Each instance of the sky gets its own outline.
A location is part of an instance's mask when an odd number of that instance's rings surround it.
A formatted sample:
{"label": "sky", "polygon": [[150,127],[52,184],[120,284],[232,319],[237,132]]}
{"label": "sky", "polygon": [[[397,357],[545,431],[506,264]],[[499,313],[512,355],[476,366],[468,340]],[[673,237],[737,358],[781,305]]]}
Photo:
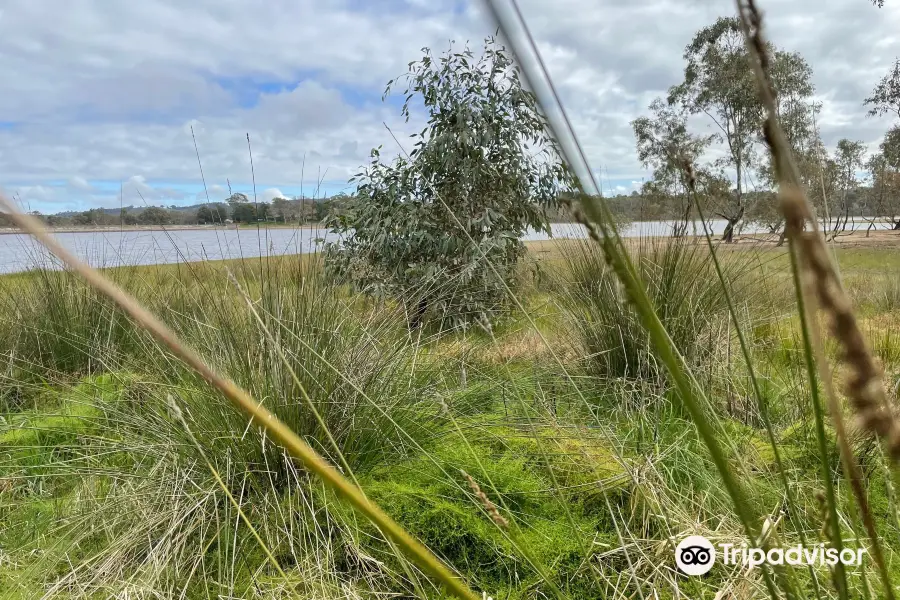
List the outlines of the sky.
{"label": "sky", "polygon": [[[348,181],[378,145],[388,157],[401,151],[391,132],[402,142],[423,126],[420,113],[406,123],[398,111],[403,98],[381,99],[387,81],[403,74],[426,46],[438,52],[469,41],[475,48],[492,30],[477,0],[143,0],[32,0],[0,4],[0,186],[28,208],[46,213],[123,205],[188,205],[228,197],[228,185],[253,197],[253,175],[259,199],[305,194],[323,196],[354,189]],[[520,5],[587,154],[607,193],[630,192],[650,175],[637,160],[630,121],[646,113],[650,102],[680,80],[684,69],[683,50],[696,30],[734,12],[733,0],[520,0]],[[832,147],[843,137],[863,141],[874,151],[893,120],[867,117],[863,101],[900,53],[900,0],[890,0],[879,10],[868,0],[761,0],[770,39],[783,49],[801,52],[813,68],[817,97],[825,105],[819,122],[826,145]]]}

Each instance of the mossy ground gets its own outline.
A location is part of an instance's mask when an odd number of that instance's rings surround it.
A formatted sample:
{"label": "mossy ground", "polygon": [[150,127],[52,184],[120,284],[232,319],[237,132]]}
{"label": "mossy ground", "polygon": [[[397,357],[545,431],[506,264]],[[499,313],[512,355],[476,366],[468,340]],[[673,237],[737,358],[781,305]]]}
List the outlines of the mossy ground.
{"label": "mossy ground", "polygon": [[[475,586],[498,598],[545,598],[558,590],[569,598],[616,598],[639,588],[657,598],[712,597],[737,575],[726,571],[696,580],[677,575],[670,564],[672,539],[696,529],[723,541],[742,535],[709,455],[670,393],[648,383],[587,378],[549,280],[529,282],[520,298],[527,311],[498,324],[492,333],[472,332],[417,346],[419,365],[444,364],[439,377],[425,388],[440,424],[417,440],[422,450],[392,454],[356,474],[367,495]],[[385,588],[413,595],[417,584],[377,531],[354,515],[298,470],[292,485],[254,485],[269,476],[263,467],[252,479],[240,478],[237,457],[213,456],[252,522],[257,523],[290,581],[280,578],[200,462],[185,463],[192,451],[182,437],[170,463],[159,462],[160,451],[138,445],[140,429],[165,423],[164,389],[187,395],[201,388],[163,381],[155,368],[140,373],[140,362],[130,361],[125,369],[61,361],[52,368],[19,363],[7,370],[0,428],[0,597],[33,598],[76,565],[104,553],[135,528],[131,520],[98,521],[114,505],[130,511],[119,492],[127,488],[135,505],[156,486],[171,480],[158,469],[171,469],[197,502],[196,523],[179,551],[165,556],[206,557],[197,565],[165,564],[154,579],[163,596],[181,589],[188,598],[375,597]],[[728,363],[717,363],[705,378],[720,410],[718,422],[730,461],[749,476],[745,483],[757,511],[780,523],[779,535],[795,543],[798,529],[818,541],[821,527],[819,456],[803,381],[802,354],[795,317],[778,305],[748,330],[779,452],[798,502],[787,514],[773,448],[753,403],[736,345]],[[844,275],[860,302],[862,322],[889,377],[900,371],[900,332],[889,292],[877,264],[900,264],[900,251],[864,248],[840,254]],[[894,540],[900,533],[890,482],[873,446],[857,438],[873,515],[884,534],[891,571],[899,571]],[[134,269],[133,278],[176,286],[184,265]],[[156,540],[172,540],[157,527],[147,544],[119,554],[148,570]],[[858,529],[844,485],[837,491],[846,515],[846,537],[853,540]],[[56,597],[111,597],[99,587],[86,596],[76,588],[60,588]],[[498,525],[468,477],[498,509],[508,525]],[[222,265],[203,265],[209,279],[223,275]],[[803,590],[811,590],[808,573],[796,573]],[[628,583],[629,573],[641,573],[642,585]],[[15,276],[14,286],[32,285],[27,277]],[[243,433],[222,431],[217,434],[236,440]],[[153,420],[139,421],[140,411],[151,411]],[[104,509],[84,516],[90,502]],[[840,466],[835,452],[831,469],[839,477]],[[850,584],[860,590],[861,578],[853,573]],[[760,270],[774,270],[778,255]],[[145,482],[126,480],[147,473]],[[69,373],[59,366],[77,364]]]}

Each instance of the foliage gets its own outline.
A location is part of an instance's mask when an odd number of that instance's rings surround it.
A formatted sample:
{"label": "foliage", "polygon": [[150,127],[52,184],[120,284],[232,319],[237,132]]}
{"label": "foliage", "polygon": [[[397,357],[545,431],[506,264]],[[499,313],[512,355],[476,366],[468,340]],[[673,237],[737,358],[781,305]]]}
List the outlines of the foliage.
{"label": "foliage", "polygon": [[693,199],[689,191],[690,172],[712,139],[690,134],[687,128],[687,114],[673,105],[666,104],[660,99],[656,99],[649,105],[654,117],[641,117],[631,122],[637,142],[638,158],[644,166],[653,168],[653,179],[643,185],[642,194],[671,200],[671,217],[677,220],[675,236],[687,234],[687,224],[691,219]]}
{"label": "foliage", "polygon": [[[355,177],[359,187],[340,213],[328,219],[328,228],[342,236],[342,244],[328,246],[328,262],[333,272],[352,281],[356,288],[379,297],[397,297],[407,309],[413,327],[430,317],[444,325],[464,328],[504,311],[508,301],[506,288],[515,286],[515,268],[525,249],[519,237],[528,229],[549,231],[547,210],[557,203],[559,191],[567,185],[569,175],[558,161],[533,95],[522,87],[519,72],[506,50],[489,37],[478,59],[467,46],[461,53],[450,50],[436,59],[427,48],[419,61],[411,63],[404,79],[406,100],[400,113],[408,120],[414,113],[413,98],[422,103],[427,116],[426,128],[412,136],[415,141],[409,154],[383,163],[380,147],[372,151],[370,164]],[[391,81],[385,91],[386,96],[399,84]]]}
{"label": "foliage", "polygon": [[235,222],[250,223],[255,223],[261,220],[266,220],[268,213],[269,204],[265,203],[240,202],[238,203],[233,203],[231,217]]}
{"label": "foliage", "polygon": [[794,152],[806,151],[814,141],[816,135],[814,119],[822,105],[810,101],[815,91],[812,81],[812,70],[809,64],[800,54],[776,50],[771,70],[772,84],[777,91],[776,110],[787,140]]}
{"label": "foliage", "polygon": [[137,219],[139,223],[149,225],[165,225],[170,223],[171,219],[169,211],[163,208],[151,206],[144,209],[139,215]]}
{"label": "foliage", "polygon": [[[771,70],[773,85],[777,91],[775,108],[784,131],[785,136],[795,158],[802,184],[809,190],[819,185],[825,152],[816,124],[816,119],[822,105],[811,100],[815,90],[812,80],[812,69],[801,55],[776,50]],[[749,212],[754,220],[768,225],[773,232],[782,228],[783,217],[775,199],[771,196],[765,202],[756,202]],[[765,159],[758,167],[761,179],[769,189],[777,188],[777,179],[773,162]]]}
{"label": "foliage", "polygon": [[900,126],[894,126],[885,136],[880,146],[880,152],[871,156],[866,163],[866,167],[871,184],[866,193],[866,200],[868,211],[873,219],[879,217],[887,221],[893,229],[900,229]]}
{"label": "foliage", "polygon": [[864,142],[842,139],[837,142],[834,158],[834,163],[836,174],[837,193],[833,197],[837,204],[832,226],[833,235],[846,230],[850,218],[851,202],[851,195],[858,187],[856,172],[863,168],[866,150]]}
{"label": "foliage", "polygon": [[[216,263],[111,270],[116,279],[174,327],[179,334],[328,455],[330,442],[308,411],[278,352],[284,352],[369,497],[451,563],[477,590],[524,600],[559,586],[565,598],[638,596],[637,589],[659,589],[661,597],[713,595],[736,574],[719,568],[707,578],[674,578],[659,566],[661,553],[672,554],[666,539],[690,529],[722,542],[741,538],[717,474],[691,423],[675,415],[658,386],[659,361],[651,347],[635,342],[624,382],[610,382],[600,355],[581,347],[569,354],[571,329],[545,329],[570,374],[591,363],[602,379],[575,377],[571,384],[527,354],[513,373],[485,368],[495,343],[474,348],[467,382],[459,382],[457,362],[446,351],[469,343],[471,334],[416,346],[405,333],[405,323],[334,286],[286,257],[227,263],[252,298],[274,342],[246,311],[246,303]],[[315,594],[327,600],[402,593],[411,597],[436,597],[418,588],[378,532],[322,493],[309,476],[214,394],[66,272],[41,272],[1,280],[8,318],[0,323],[0,346],[9,352],[0,390],[22,387],[25,392],[0,423],[0,519],[0,546],[9,560],[0,571],[0,590],[28,589],[67,599],[129,594],[132,589],[186,591],[185,598],[208,598],[227,588],[231,596],[270,600]],[[740,368],[726,363],[729,340],[721,300],[704,247],[675,240],[676,252],[648,240],[636,264],[677,344],[716,404],[742,406],[747,382]],[[788,416],[779,426],[779,446],[792,487],[802,500],[780,524],[779,536],[789,545],[822,524],[814,494],[820,487],[802,392],[791,369],[765,380],[773,410]],[[753,504],[764,509],[782,501],[772,451],[760,430],[721,414],[722,439],[736,448],[730,458],[747,484]],[[607,311],[630,341],[635,310],[601,290],[616,284],[601,255],[595,253],[592,270],[559,293],[594,294],[592,311]],[[193,435],[288,577],[277,576],[213,477],[186,430],[168,414],[167,397],[176,397]],[[773,278],[748,275],[729,248],[726,272],[740,306],[767,302],[767,294],[751,294]],[[522,535],[496,528],[458,470],[469,473]],[[895,509],[884,490],[885,477],[877,471],[866,478],[879,526],[886,527]],[[783,319],[771,325],[789,339],[769,350],[764,334],[753,347],[761,370],[790,343],[793,327]],[[867,250],[868,263],[879,266],[890,253]],[[896,343],[884,356],[889,369],[897,368]],[[623,551],[619,535],[641,541]],[[631,376],[640,367],[653,381]],[[540,575],[524,550],[545,569]],[[629,583],[613,583],[625,572]]]}
{"label": "foliage", "polygon": [[119,220],[103,210],[98,208],[93,208],[73,216],[72,220],[75,225],[107,225],[114,224]]}
{"label": "foliage", "polygon": [[221,203],[209,203],[201,206],[197,212],[197,218],[200,223],[223,223],[229,214],[229,209],[228,205]]}
{"label": "foliage", "polygon": [[900,125],[896,125],[889,130],[885,135],[883,140],[880,145],[880,149],[885,159],[887,165],[894,169],[900,169]]}
{"label": "foliage", "polygon": [[733,200],[723,213],[729,224],[723,238],[731,242],[735,226],[743,217],[745,208],[742,195],[745,173],[753,161],[754,143],[761,121],[762,110],[756,94],[756,83],[737,18],[720,18],[712,25],[701,29],[686,48],[684,56],[687,61],[684,73],[684,82],[669,89],[669,104],[681,103],[692,113],[703,113],[709,116],[719,130],[715,137],[726,144],[727,158],[720,162],[734,169],[736,190]]}
{"label": "foliage", "polygon": [[[372,497],[406,524],[417,536],[495,593],[509,589],[511,597],[520,598],[517,589],[535,588],[541,596],[546,585],[511,538],[482,515],[470,490],[460,487],[452,476],[463,471],[490,488],[491,497],[512,509],[523,526],[523,539],[518,544],[530,548],[541,562],[556,566],[549,572],[561,587],[580,597],[603,597],[601,580],[576,568],[590,550],[580,539],[584,533],[606,525],[610,519],[603,496],[617,505],[628,497],[628,477],[613,451],[588,434],[574,439],[552,426],[542,426],[533,431],[491,425],[478,418],[462,420],[461,425],[481,433],[475,440],[455,432],[443,437],[428,455],[377,470],[363,480]],[[613,537],[606,530],[599,535],[613,542]],[[373,545],[372,550],[385,554],[386,548]],[[557,493],[549,492],[556,484],[562,487]],[[566,503],[573,519],[566,520]]]}
{"label": "foliage", "polygon": [[327,201],[319,201],[309,198],[297,198],[291,199],[280,197],[272,200],[270,207],[269,214],[278,222],[297,222],[304,223],[318,221],[327,213]]}
{"label": "foliage", "polygon": [[[828,426],[811,433],[817,399],[812,348],[797,341],[810,322],[789,303],[772,307],[772,292],[788,291],[783,251],[760,253],[750,273],[737,248],[715,247],[725,270],[722,284],[704,247],[686,239],[639,241],[636,253],[606,236],[599,245],[575,243],[554,289],[572,318],[568,329],[537,319],[541,349],[510,352],[501,336],[411,337],[388,303],[375,306],[286,257],[227,263],[248,295],[244,298],[218,264],[110,271],[208,360],[363,485],[366,495],[443,556],[468,584],[496,598],[674,598],[722,595],[754,599],[768,583],[773,598],[890,597],[891,576],[876,579],[871,561],[845,574],[824,568],[788,570],[763,583],[770,571],[720,564],[706,577],[683,577],[671,566],[673,542],[689,531],[721,543],[764,539],[780,545],[882,546],[895,557],[900,516],[893,474],[872,440],[848,436],[862,468],[866,503],[840,493],[849,479],[832,448],[846,436]],[[40,271],[2,280],[5,318],[0,321],[0,407],[0,593],[5,596],[80,599],[101,597],[286,598],[438,597],[435,590],[383,540],[383,530],[349,512],[251,421],[234,413],[214,391],[68,272]],[[790,106],[792,92],[802,105],[806,88],[786,86],[780,109],[793,150],[807,151],[802,183],[821,192],[821,208],[844,219],[859,199],[895,210],[900,129],[889,131],[878,154],[865,163],[872,177],[871,196],[860,190],[855,175],[865,156],[860,143],[842,139],[830,157],[815,130],[814,106]],[[646,188],[664,204],[685,190],[687,169],[672,157],[691,153],[691,140],[674,105],[635,129],[645,160],[661,173]],[[900,372],[896,328],[897,282],[876,276],[858,323],[869,328],[887,377]],[[427,198],[420,188],[442,181],[443,167],[397,175],[400,161],[370,168],[388,199]],[[697,187],[711,200],[732,201],[730,182],[715,169],[696,168]],[[436,160],[452,141],[433,131],[415,151]],[[335,205],[333,220],[352,215],[376,196],[363,194]],[[897,260],[896,252],[866,252],[873,271]],[[769,200],[771,193],[738,190],[742,207]],[[745,360],[736,357],[734,330],[751,334]],[[437,213],[402,206],[389,216],[420,219]],[[449,104],[440,83],[420,88],[435,91],[439,110]],[[449,165],[478,165],[478,147],[467,154]],[[869,536],[862,535],[859,515],[873,520]],[[183,408],[186,420],[178,421],[168,399]],[[786,73],[803,73],[795,61],[784,65]],[[253,205],[244,197],[231,203],[241,210]],[[609,232],[613,221],[605,214],[599,225]],[[830,342],[820,349],[831,357],[837,350]],[[545,366],[545,342],[555,362]],[[388,233],[409,230],[389,222]]]}
{"label": "foliage", "polygon": [[233,208],[235,205],[248,203],[249,199],[247,195],[239,192],[234,192],[226,199],[226,203]]}
{"label": "foliage", "polygon": [[873,90],[872,95],[864,100],[864,105],[870,106],[869,115],[874,116],[879,116],[896,113],[900,118],[900,59],[896,59],[889,73],[883,77]]}
{"label": "foliage", "polygon": [[[86,475],[83,483],[90,492],[84,502],[62,498],[56,510],[66,524],[54,534],[79,568],[68,575],[76,579],[88,571],[93,585],[118,586],[124,581],[118,565],[128,565],[150,585],[164,586],[171,574],[154,570],[157,558],[170,566],[204,560],[209,544],[182,544],[207,527],[230,519],[232,509],[204,465],[199,443],[231,493],[249,502],[280,503],[284,492],[306,494],[308,474],[222,397],[157,346],[69,272],[42,271],[27,279],[31,285],[3,287],[11,305],[19,307],[25,328],[5,321],[0,328],[0,346],[15,353],[14,362],[54,379],[76,376],[89,364],[117,383],[112,398],[78,394],[74,406],[46,406],[55,416],[49,419],[29,416],[0,421],[0,496],[13,459],[15,470],[42,463],[34,477],[48,494],[62,481],[61,495],[74,486],[73,474],[105,472],[136,484],[110,488]],[[319,266],[276,256],[267,262],[265,276],[252,266],[230,265],[244,289],[253,296],[262,324],[247,313],[247,302],[220,268],[194,265],[179,278],[160,276],[148,269],[115,269],[112,274],[172,325],[181,336],[252,393],[335,464],[360,472],[407,454],[437,428],[431,368],[420,359],[400,317],[383,312],[371,317],[323,279]],[[203,491],[185,506],[161,501],[175,485]],[[211,564],[211,572],[181,574],[180,585],[204,585],[206,577],[227,578]],[[252,538],[234,548],[235,556],[256,564],[259,548]],[[85,517],[102,523],[117,535],[98,541],[92,529],[81,526]],[[170,398],[175,398],[188,420],[190,431],[170,413]],[[57,571],[59,557],[49,552],[41,560],[49,573]],[[85,308],[63,311],[44,310],[53,303]],[[229,548],[229,532],[212,536]],[[170,515],[181,523],[176,527],[161,525]],[[62,357],[45,355],[56,346],[63,347]],[[7,551],[6,528],[0,528],[0,542]],[[9,452],[9,444],[23,446],[27,453]],[[80,426],[70,437],[56,430]],[[5,503],[0,503],[0,515],[6,524]],[[273,530],[274,548],[283,543]],[[59,332],[61,340],[53,339],[48,328]],[[140,556],[155,556],[145,564]]]}
{"label": "foliage", "polygon": [[[778,226],[778,218],[774,216],[774,206],[763,207],[747,206],[746,181],[752,169],[762,170],[765,178],[772,180],[769,164],[758,164],[756,146],[761,140],[762,108],[757,96],[756,83],[738,18],[718,18],[715,23],[698,31],[684,51],[686,63],[683,82],[670,88],[667,99],[670,106],[679,106],[690,114],[703,114],[713,122],[717,131],[710,139],[725,144],[725,157],[715,162],[715,167],[731,169],[735,190],[719,203],[715,213],[729,222],[722,238],[726,241],[732,241],[735,228],[748,212],[752,211],[756,219]],[[789,125],[786,132],[797,149],[810,145],[813,105],[808,101],[813,92],[810,67],[799,54],[773,50],[772,81],[777,91],[779,114]],[[750,197],[758,199],[767,196]]]}

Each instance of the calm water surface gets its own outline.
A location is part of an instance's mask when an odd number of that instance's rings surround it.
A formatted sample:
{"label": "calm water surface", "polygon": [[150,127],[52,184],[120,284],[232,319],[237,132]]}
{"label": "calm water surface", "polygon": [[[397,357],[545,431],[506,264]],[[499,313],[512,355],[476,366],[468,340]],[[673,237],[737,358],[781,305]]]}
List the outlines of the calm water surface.
{"label": "calm water surface", "polygon": [[[326,237],[327,231],[318,229],[298,229],[280,228],[259,230],[210,228],[204,229],[157,231],[116,231],[61,233],[54,234],[62,245],[79,257],[95,267],[107,267],[124,265],[143,265],[193,261],[256,257],[265,255],[310,253],[321,246],[316,239]],[[37,267],[58,268],[60,262],[30,236],[19,234],[0,235],[0,273],[18,272]]]}
{"label": "calm water surface", "polygon": [[[57,239],[69,250],[96,268],[124,265],[143,265],[193,261],[257,257],[264,255],[301,254],[313,252],[321,248],[323,241],[337,241],[337,236],[329,235],[325,229],[297,229],[279,228],[264,230],[211,228],[207,229],[160,231],[117,231],[62,233],[56,234]],[[38,267],[47,268],[59,268],[59,262],[29,236],[20,234],[0,234],[0,273],[14,273]],[[670,235],[673,223],[665,221],[634,222],[622,234],[627,237],[654,235]],[[554,224],[552,228],[553,238],[583,238],[587,232],[579,224]],[[528,242],[551,239],[543,233],[529,232],[522,238]],[[724,220],[711,221],[713,233],[721,234],[726,224]],[[746,225],[741,231],[745,234],[761,233],[764,229]],[[855,223],[854,226],[865,228],[867,223]],[[702,234],[702,228],[698,223],[698,232]]]}

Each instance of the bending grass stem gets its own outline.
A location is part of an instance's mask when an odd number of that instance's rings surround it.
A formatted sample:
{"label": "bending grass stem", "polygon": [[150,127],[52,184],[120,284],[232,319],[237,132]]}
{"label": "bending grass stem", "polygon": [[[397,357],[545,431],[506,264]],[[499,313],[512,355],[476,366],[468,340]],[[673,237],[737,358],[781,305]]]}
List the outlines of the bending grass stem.
{"label": "bending grass stem", "polygon": [[478,600],[478,596],[456,576],[429,550],[410,535],[376,505],[368,500],[360,490],[342,475],[311,447],[267,409],[252,399],[249,394],[229,379],[213,370],[195,351],[186,345],[164,324],[127,293],[91,267],[81,261],[60,245],[36,218],[21,213],[12,202],[0,193],[0,207],[6,210],[10,219],[22,229],[33,236],[98,291],[107,296],[139,324],[245,413],[308,469],[318,476],[341,498],[376,525],[427,573],[443,584],[449,593],[468,600]]}
{"label": "bending grass stem", "polygon": [[[592,185],[592,190],[599,194],[599,188],[563,105],[553,85],[546,67],[515,0],[511,0],[511,9],[501,10],[497,0],[485,0],[489,14],[498,25],[511,47],[521,69],[524,81],[535,94],[546,117],[552,137],[559,145],[557,150],[573,172],[579,195],[580,212],[576,214],[580,223],[585,225],[592,239],[599,244],[626,291],[655,347],[672,378],[680,398],[687,409],[721,477],[748,539],[756,540],[759,532],[756,524],[759,520],[729,464],[706,412],[710,404],[695,379],[687,368],[650,302],[645,289],[616,230],[615,222],[602,196],[598,206],[584,192],[586,183]],[[771,598],[780,598],[767,567],[762,573]],[[534,60],[524,60],[522,50],[527,47],[533,52]],[[520,37],[524,37],[527,42],[521,43]],[[518,36],[512,33],[521,29]]]}

